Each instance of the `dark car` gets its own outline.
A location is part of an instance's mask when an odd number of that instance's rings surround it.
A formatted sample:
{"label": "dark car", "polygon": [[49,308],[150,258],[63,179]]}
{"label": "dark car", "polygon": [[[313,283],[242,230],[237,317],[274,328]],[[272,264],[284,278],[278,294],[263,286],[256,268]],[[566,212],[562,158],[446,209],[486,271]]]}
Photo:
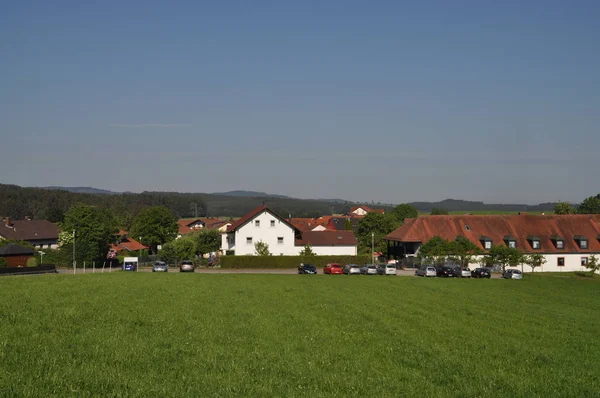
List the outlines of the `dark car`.
{"label": "dark car", "polygon": [[301,264],[298,268],[298,274],[317,274],[317,269],[314,265],[310,264]]}
{"label": "dark car", "polygon": [[448,266],[437,267],[436,273],[437,277],[454,277],[454,275],[453,268]]}
{"label": "dark car", "polygon": [[471,276],[474,278],[491,278],[491,273],[489,269],[485,268],[476,268],[471,272]]}

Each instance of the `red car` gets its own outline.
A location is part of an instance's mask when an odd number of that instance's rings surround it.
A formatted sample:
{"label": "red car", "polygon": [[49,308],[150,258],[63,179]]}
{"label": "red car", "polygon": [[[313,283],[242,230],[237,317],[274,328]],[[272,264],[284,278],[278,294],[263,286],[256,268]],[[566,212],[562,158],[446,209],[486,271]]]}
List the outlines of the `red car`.
{"label": "red car", "polygon": [[328,264],[324,267],[323,272],[325,274],[342,274],[343,272],[342,266],[340,264],[332,263],[333,264]]}

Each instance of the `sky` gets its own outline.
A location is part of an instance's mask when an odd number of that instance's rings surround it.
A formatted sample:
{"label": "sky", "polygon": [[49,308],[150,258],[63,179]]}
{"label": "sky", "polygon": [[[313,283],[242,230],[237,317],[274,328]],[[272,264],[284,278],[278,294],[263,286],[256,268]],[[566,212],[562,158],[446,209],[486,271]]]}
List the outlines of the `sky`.
{"label": "sky", "polygon": [[536,203],[563,200],[574,202],[598,193],[600,158],[600,1],[461,1],[434,0],[414,1],[167,1],[23,1],[3,2],[0,17],[0,182],[28,186],[85,186],[121,191],[222,192],[232,190],[254,190],[306,198],[341,198],[355,201],[396,203],[453,199],[480,200],[489,203]]}

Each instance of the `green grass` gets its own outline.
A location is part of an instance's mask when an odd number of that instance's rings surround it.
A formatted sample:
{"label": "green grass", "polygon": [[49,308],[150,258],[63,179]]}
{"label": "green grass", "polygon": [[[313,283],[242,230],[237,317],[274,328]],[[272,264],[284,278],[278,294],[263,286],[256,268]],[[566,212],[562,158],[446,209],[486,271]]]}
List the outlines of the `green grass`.
{"label": "green grass", "polygon": [[343,276],[161,274],[117,273],[0,278],[0,396],[129,396],[152,397],[179,396],[361,396],[383,397],[494,396],[503,397],[598,396],[600,381],[597,375],[600,364],[600,285],[599,281],[543,277],[526,277],[523,281],[422,279],[417,277]]}

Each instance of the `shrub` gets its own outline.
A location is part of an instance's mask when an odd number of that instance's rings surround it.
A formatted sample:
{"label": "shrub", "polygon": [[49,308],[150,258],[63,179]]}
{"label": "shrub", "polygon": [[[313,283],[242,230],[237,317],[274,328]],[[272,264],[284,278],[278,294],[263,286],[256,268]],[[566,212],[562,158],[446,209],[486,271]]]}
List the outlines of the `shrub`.
{"label": "shrub", "polygon": [[371,262],[371,255],[346,256],[320,256],[315,256],[224,256],[220,258],[220,264],[222,268],[296,268],[302,263],[309,263],[318,267],[322,267],[329,263],[350,264],[363,264]]}
{"label": "shrub", "polygon": [[6,268],[8,265],[6,259],[4,257],[0,257],[0,268]]}
{"label": "shrub", "polygon": [[27,259],[26,264],[27,267],[37,267],[38,265],[38,261],[36,257],[31,257]]}

